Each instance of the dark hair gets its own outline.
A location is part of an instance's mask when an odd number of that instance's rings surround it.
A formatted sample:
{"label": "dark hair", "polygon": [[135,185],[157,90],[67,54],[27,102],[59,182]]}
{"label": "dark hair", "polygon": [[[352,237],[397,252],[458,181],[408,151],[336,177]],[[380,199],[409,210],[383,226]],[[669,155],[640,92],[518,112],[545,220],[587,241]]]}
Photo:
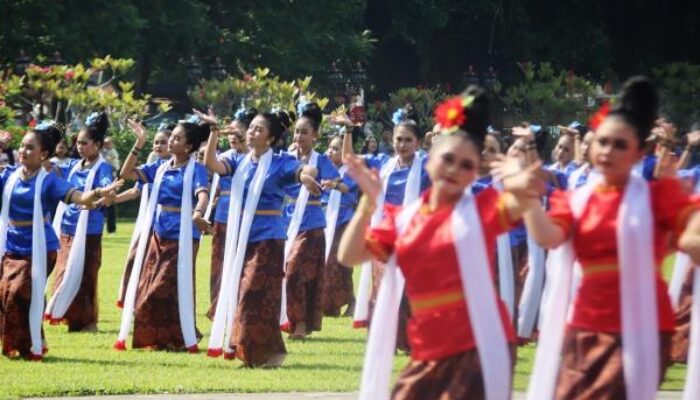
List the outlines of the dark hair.
{"label": "dark hair", "polygon": [[322,111],[316,102],[312,102],[305,105],[301,111],[300,118],[307,118],[310,122],[314,131],[318,131],[321,125],[322,119],[323,118]]}
{"label": "dark hair", "polygon": [[369,141],[370,139],[374,139],[376,143],[376,147],[374,151],[371,153],[376,156],[379,152],[379,142],[376,137],[372,135],[369,135],[364,138],[361,150],[361,154],[367,154],[369,151]]}
{"label": "dark hair", "polygon": [[404,127],[410,130],[411,132],[416,138],[419,142],[422,138],[422,133],[420,128],[418,124],[419,120],[418,114],[413,107],[409,104],[401,109],[397,110],[395,113],[403,112],[403,117],[399,122],[394,121],[394,129],[400,127]]}
{"label": "dark hair", "polygon": [[206,141],[210,134],[210,125],[200,122],[196,123],[188,121],[182,121],[177,124],[184,129],[186,139],[188,144],[192,146],[190,153],[192,153],[198,150],[202,142]]}
{"label": "dark hair", "polygon": [[490,100],[487,92],[483,89],[474,85],[470,85],[462,94],[463,97],[473,97],[472,101],[464,111],[467,117],[465,121],[460,127],[457,133],[475,143],[480,152],[484,147],[484,142],[490,122]]}
{"label": "dark hair", "polygon": [[34,132],[41,147],[41,149],[48,152],[48,157],[54,156],[57,145],[64,139],[64,131],[62,126],[55,122],[39,123],[32,131]]}
{"label": "dark hair", "polygon": [[639,142],[639,149],[643,148],[647,139],[650,135],[658,115],[659,99],[656,89],[652,81],[648,78],[641,76],[629,78],[624,84],[618,99],[612,106],[609,115],[618,117],[630,125],[635,129]]}
{"label": "dark hair", "polygon": [[93,141],[95,141],[101,147],[103,143],[108,129],[110,124],[108,118],[107,114],[104,112],[94,112],[89,115],[86,121],[86,125],[83,129]]}
{"label": "dark hair", "polygon": [[156,134],[162,132],[162,133],[166,133],[168,136],[172,134],[172,132],[176,126],[176,124],[172,123],[162,123],[158,126]]}
{"label": "dark hair", "polygon": [[257,109],[253,108],[249,108],[239,113],[236,113],[234,120],[239,122],[245,126],[247,130],[247,128],[258,113]]}
{"label": "dark hair", "polygon": [[285,132],[291,125],[291,119],[288,113],[284,111],[278,111],[276,112],[267,112],[259,114],[266,121],[269,133],[273,140],[272,143],[276,143],[280,138],[282,138]]}

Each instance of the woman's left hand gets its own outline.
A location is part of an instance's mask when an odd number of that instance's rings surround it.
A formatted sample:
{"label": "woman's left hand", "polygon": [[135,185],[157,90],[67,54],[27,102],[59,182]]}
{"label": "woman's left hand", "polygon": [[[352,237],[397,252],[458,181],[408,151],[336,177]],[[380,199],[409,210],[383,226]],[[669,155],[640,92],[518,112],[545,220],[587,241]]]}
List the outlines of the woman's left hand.
{"label": "woman's left hand", "polygon": [[198,230],[204,234],[212,234],[214,233],[213,228],[209,222],[205,219],[201,213],[197,212],[193,217],[193,222]]}
{"label": "woman's left hand", "polygon": [[541,197],[546,191],[546,185],[544,180],[541,176],[541,163],[539,161],[528,166],[523,166],[519,159],[511,157],[507,157],[500,155],[495,162],[490,163],[491,173],[497,181],[502,181],[505,190],[514,194],[519,197]]}
{"label": "woman's left hand", "polygon": [[208,113],[206,114],[198,110],[193,108],[193,112],[199,117],[201,121],[207,124],[212,125],[218,125],[218,120],[212,108],[208,108]]}

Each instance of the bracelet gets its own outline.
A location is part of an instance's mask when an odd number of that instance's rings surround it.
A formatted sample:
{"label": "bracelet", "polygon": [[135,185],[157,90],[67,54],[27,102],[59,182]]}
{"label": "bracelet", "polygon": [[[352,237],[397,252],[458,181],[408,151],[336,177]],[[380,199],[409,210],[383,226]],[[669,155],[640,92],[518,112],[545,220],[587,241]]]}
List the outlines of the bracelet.
{"label": "bracelet", "polygon": [[200,213],[203,217],[204,213],[203,211],[199,209],[195,209],[193,212],[193,213],[196,212]]}
{"label": "bracelet", "polygon": [[134,155],[134,156],[138,156],[140,153],[142,149],[143,148],[137,148],[139,147],[135,146],[131,149],[130,153]]}
{"label": "bracelet", "polygon": [[526,149],[529,150],[535,150],[537,149],[537,145],[533,140],[532,142],[528,142],[526,145]]}
{"label": "bracelet", "polygon": [[372,216],[376,209],[376,205],[367,195],[363,195],[360,200],[358,204],[357,210],[363,215],[368,217]]}
{"label": "bracelet", "polygon": [[95,197],[98,198],[98,199],[103,197],[100,188],[97,188],[93,190],[94,194]]}

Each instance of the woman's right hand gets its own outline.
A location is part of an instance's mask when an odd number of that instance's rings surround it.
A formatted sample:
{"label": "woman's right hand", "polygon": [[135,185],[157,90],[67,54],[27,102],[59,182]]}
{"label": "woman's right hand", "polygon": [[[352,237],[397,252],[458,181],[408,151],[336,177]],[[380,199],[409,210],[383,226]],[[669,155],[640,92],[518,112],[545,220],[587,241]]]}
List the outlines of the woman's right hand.
{"label": "woman's right hand", "polygon": [[135,135],[137,139],[136,146],[142,149],[146,141],[146,131],[143,125],[131,119],[127,121],[129,127]]}
{"label": "woman's right hand", "polygon": [[363,158],[353,154],[344,156],[343,163],[348,167],[347,173],[354,179],[363,193],[370,199],[375,200],[380,196],[382,189],[382,183],[378,171],[368,168]]}

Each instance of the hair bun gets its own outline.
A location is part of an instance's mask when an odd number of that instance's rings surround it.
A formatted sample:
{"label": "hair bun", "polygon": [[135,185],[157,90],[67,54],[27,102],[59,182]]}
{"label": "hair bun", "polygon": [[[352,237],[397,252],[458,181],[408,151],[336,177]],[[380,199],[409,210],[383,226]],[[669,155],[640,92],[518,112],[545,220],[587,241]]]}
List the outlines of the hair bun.
{"label": "hair bun", "polygon": [[279,120],[282,130],[283,131],[285,131],[289,129],[293,123],[295,116],[293,112],[289,112],[284,110],[279,110],[274,113],[275,115]]}
{"label": "hair bun", "polygon": [[314,130],[318,131],[322,121],[323,116],[322,111],[319,106],[316,102],[311,102],[304,105],[301,110],[300,116],[311,120]]}
{"label": "hair bun", "polygon": [[473,85],[464,90],[462,97],[471,97],[474,99],[465,111],[467,117],[464,123],[459,128],[469,134],[472,139],[480,145],[482,145],[486,136],[490,124],[491,114],[490,99],[488,93],[480,87]]}
{"label": "hair bun", "polygon": [[252,121],[258,113],[257,109],[251,107],[247,109],[239,109],[236,113],[234,119],[240,122],[246,126],[249,126]]}
{"label": "hair bun", "polygon": [[649,78],[642,76],[636,76],[627,80],[624,84],[617,103],[613,105],[611,113],[623,114],[631,124],[635,125],[639,132],[640,138],[645,139],[650,133],[658,116],[659,98],[657,91],[653,83]]}
{"label": "hair bun", "polygon": [[61,124],[51,120],[48,120],[39,122],[33,129],[34,133],[38,136],[43,150],[47,150],[50,156],[54,155],[56,146],[64,139],[65,135],[64,128]]}

